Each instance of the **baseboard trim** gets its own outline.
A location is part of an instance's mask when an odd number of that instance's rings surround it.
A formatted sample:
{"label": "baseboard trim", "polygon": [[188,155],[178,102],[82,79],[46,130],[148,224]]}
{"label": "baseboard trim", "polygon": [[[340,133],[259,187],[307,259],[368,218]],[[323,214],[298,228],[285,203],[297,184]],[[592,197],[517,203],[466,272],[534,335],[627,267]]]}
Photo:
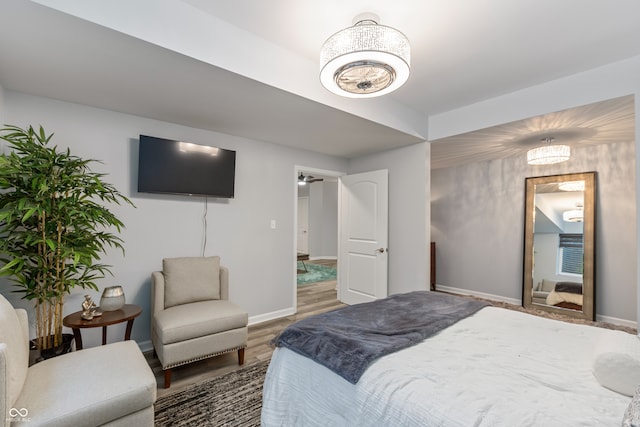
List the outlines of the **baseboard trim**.
{"label": "baseboard trim", "polygon": [[137,343],[141,351],[144,353],[150,352],[154,350],[151,340],[148,340],[140,342]]}
{"label": "baseboard trim", "polygon": [[272,312],[249,317],[248,321],[248,325],[250,326],[269,321],[274,320],[291,315],[295,314],[296,310],[292,307]]}
{"label": "baseboard trim", "polygon": [[629,327],[637,329],[638,324],[636,322],[628,320],[613,317],[601,315],[596,315],[596,319],[597,321]]}
{"label": "baseboard trim", "polygon": [[[486,293],[467,290],[458,288],[439,285],[436,285],[436,289],[446,292],[462,295],[468,295],[491,300],[504,302],[516,305],[521,305],[521,301],[515,299]],[[618,318],[596,314],[596,321],[634,328],[637,328],[638,322]]]}
{"label": "baseboard trim", "polygon": [[468,295],[486,299],[508,303],[516,305],[521,305],[521,301],[514,299],[492,294],[451,287],[439,285],[436,285],[436,290],[440,290],[445,292],[457,294],[462,295]]}
{"label": "baseboard trim", "polygon": [[309,260],[337,260],[337,256],[312,256],[314,257],[310,257]]}

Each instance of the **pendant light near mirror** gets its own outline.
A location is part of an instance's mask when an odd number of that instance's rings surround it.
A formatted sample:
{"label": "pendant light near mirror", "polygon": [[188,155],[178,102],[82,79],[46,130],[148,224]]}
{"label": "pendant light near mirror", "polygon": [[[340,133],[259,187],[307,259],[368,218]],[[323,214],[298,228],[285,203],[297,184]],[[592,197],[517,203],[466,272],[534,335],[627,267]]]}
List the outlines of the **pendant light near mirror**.
{"label": "pendant light near mirror", "polygon": [[581,206],[577,206],[577,208],[563,212],[563,220],[566,222],[583,222],[584,218],[584,208]]}
{"label": "pendant light near mirror", "polygon": [[531,165],[546,165],[558,163],[566,161],[570,159],[570,147],[567,145],[550,145],[554,141],[554,137],[547,137],[542,139],[542,142],[546,143],[546,145],[532,149],[527,152],[527,162]]}
{"label": "pendant light near mirror", "polygon": [[563,212],[563,220],[566,222],[583,222],[584,215],[584,211],[582,210],[569,210],[571,211],[567,211]]}
{"label": "pendant light near mirror", "polygon": [[561,191],[573,192],[580,191],[584,191],[585,189],[585,181],[566,181],[568,182],[563,182],[558,185],[558,189]]}
{"label": "pendant light near mirror", "polygon": [[410,45],[407,37],[396,29],[378,24],[379,20],[377,15],[368,13],[357,16],[353,21],[353,26],[342,30],[329,37],[322,46],[320,56],[320,79],[323,86],[335,94],[347,97],[362,98],[380,96],[391,92],[402,86],[408,79],[410,71]]}

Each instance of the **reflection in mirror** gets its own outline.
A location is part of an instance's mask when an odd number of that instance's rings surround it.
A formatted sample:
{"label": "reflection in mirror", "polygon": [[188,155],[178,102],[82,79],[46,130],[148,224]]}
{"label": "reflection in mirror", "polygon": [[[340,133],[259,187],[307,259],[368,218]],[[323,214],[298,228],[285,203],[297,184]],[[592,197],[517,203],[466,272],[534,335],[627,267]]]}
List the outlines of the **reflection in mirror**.
{"label": "reflection in mirror", "polygon": [[526,178],[526,191],[523,302],[523,306],[530,307],[575,317],[593,320],[595,315],[594,298],[594,289],[595,199],[595,172],[531,178]]}

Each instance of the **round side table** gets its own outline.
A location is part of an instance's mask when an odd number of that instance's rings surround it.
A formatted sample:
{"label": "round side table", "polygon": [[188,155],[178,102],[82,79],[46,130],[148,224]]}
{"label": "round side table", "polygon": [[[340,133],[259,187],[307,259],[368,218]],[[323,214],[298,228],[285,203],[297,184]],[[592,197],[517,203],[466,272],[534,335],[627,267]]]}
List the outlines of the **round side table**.
{"label": "round side table", "polygon": [[80,350],[83,348],[82,343],[82,339],[80,329],[102,327],[102,345],[106,345],[107,335],[107,326],[124,322],[127,322],[126,330],[124,340],[130,340],[130,337],[134,319],[140,315],[142,311],[142,307],[131,304],[125,304],[121,309],[113,311],[104,311],[101,316],[95,317],[89,321],[81,318],[82,311],[78,311],[68,315],[63,318],[63,325],[72,329],[75,338],[76,350]]}

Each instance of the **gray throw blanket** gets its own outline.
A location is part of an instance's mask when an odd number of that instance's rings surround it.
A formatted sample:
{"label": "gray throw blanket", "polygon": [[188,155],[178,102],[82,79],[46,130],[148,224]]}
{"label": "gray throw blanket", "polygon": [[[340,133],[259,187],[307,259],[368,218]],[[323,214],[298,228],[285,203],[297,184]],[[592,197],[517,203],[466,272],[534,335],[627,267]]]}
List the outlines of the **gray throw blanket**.
{"label": "gray throw blanket", "polygon": [[561,292],[577,294],[582,294],[582,285],[581,283],[569,282],[558,282],[555,286],[555,291],[557,292]]}
{"label": "gray throw blanket", "polygon": [[381,357],[416,344],[490,304],[484,302],[456,296],[423,291],[409,293],[393,295],[387,298],[363,304],[358,304],[307,318],[290,325],[271,342],[277,346],[288,348],[321,364],[353,384],[357,383],[370,364]]}

